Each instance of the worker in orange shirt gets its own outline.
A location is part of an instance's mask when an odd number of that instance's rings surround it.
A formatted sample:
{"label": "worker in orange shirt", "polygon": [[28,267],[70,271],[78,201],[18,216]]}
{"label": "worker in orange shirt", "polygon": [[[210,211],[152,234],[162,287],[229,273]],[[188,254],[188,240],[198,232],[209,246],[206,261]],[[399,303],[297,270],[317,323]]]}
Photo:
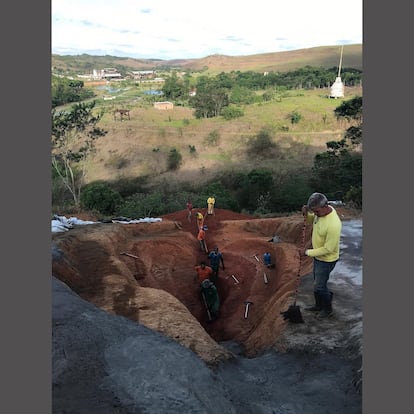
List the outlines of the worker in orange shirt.
{"label": "worker in orange shirt", "polygon": [[197,238],[199,242],[200,246],[200,250],[205,252],[208,253],[208,252],[205,240],[206,235],[205,230],[205,226],[201,226],[198,233]]}
{"label": "worker in orange shirt", "polygon": [[206,265],[206,264],[203,260],[202,262],[201,260],[200,265],[195,266],[196,273],[195,279],[197,279],[200,284],[205,280],[210,278],[212,276],[213,272],[212,268]]}

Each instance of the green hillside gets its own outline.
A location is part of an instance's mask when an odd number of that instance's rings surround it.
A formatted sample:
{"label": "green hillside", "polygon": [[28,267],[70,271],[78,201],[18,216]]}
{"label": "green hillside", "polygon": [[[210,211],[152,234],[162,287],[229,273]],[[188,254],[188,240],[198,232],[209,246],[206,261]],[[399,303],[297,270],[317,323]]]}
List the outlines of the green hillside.
{"label": "green hillside", "polygon": [[[134,70],[151,70],[171,68],[180,68],[184,70],[203,71],[214,74],[215,73],[235,71],[278,71],[283,72],[297,69],[307,65],[316,67],[331,68],[339,65],[341,46],[325,46],[291,51],[241,56],[213,55],[198,59],[165,60],[124,58],[112,56],[94,56],[85,54],[72,56],[51,55],[52,71],[56,73],[84,74],[91,73],[93,69],[108,67],[113,67],[123,72]],[[343,67],[362,69],[362,44],[345,45],[343,53]]]}

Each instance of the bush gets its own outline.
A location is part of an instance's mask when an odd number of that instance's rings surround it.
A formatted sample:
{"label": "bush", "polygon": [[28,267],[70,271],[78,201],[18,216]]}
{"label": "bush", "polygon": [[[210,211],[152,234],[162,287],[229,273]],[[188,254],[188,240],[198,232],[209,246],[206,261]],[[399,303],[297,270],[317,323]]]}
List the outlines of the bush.
{"label": "bush", "polygon": [[349,204],[358,209],[362,209],[362,187],[358,186],[359,187],[354,187],[352,186],[348,191],[345,196],[345,201]]}
{"label": "bush", "polygon": [[248,143],[249,153],[253,153],[255,155],[268,155],[271,148],[275,147],[275,145],[272,141],[272,137],[270,132],[264,127],[257,135],[256,137],[251,139]]}
{"label": "bush", "polygon": [[164,214],[164,204],[162,201],[160,192],[155,192],[149,194],[141,193],[137,193],[127,198],[120,208],[118,210],[119,215],[133,219],[138,219],[148,217],[156,217],[157,215]]}
{"label": "bush", "polygon": [[101,182],[96,182],[86,185],[83,189],[80,198],[81,204],[85,209],[98,211],[103,214],[113,214],[117,209],[122,202],[122,198],[119,193],[113,190],[108,184]]}
{"label": "bush", "polygon": [[167,164],[168,170],[176,170],[178,169],[180,165],[182,160],[182,156],[179,151],[175,148],[172,148],[169,153],[168,158]]}
{"label": "bush", "polygon": [[218,145],[220,138],[220,133],[216,130],[212,130],[207,136],[205,140],[206,144],[210,146],[214,146]]}
{"label": "bush", "polygon": [[289,119],[292,125],[295,124],[299,123],[299,122],[303,117],[300,113],[296,111],[292,111],[291,113],[287,115],[287,119]]}
{"label": "bush", "polygon": [[244,116],[244,113],[242,109],[238,107],[230,106],[228,107],[226,107],[222,110],[221,115],[227,120],[229,120]]}
{"label": "bush", "polygon": [[148,180],[149,176],[138,176],[136,177],[130,177],[132,178],[125,177],[121,177],[115,180],[110,183],[110,187],[115,191],[119,193],[123,199],[124,199],[136,193],[144,192],[147,185]]}

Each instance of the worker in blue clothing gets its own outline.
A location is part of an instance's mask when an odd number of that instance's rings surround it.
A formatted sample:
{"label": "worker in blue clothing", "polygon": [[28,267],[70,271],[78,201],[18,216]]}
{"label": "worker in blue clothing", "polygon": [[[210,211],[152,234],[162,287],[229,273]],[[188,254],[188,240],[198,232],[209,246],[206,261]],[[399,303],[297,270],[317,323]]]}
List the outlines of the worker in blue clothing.
{"label": "worker in blue clothing", "polygon": [[218,278],[219,268],[220,262],[222,266],[223,271],[225,268],[224,263],[223,254],[220,252],[218,247],[214,247],[216,248],[210,252],[208,256],[210,262],[210,266],[213,270],[213,275],[210,279],[215,283],[216,283]]}

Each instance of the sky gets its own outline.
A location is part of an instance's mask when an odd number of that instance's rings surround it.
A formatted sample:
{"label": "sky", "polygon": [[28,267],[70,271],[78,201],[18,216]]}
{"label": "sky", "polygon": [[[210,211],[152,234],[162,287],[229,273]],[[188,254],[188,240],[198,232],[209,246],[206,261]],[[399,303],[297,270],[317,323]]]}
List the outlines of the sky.
{"label": "sky", "polygon": [[363,44],[363,0],[257,0],[252,1],[240,0],[51,0],[51,50],[52,54],[67,55],[87,54],[94,55],[108,55],[141,59],[194,59],[216,54],[239,56],[278,52],[323,46]]}

